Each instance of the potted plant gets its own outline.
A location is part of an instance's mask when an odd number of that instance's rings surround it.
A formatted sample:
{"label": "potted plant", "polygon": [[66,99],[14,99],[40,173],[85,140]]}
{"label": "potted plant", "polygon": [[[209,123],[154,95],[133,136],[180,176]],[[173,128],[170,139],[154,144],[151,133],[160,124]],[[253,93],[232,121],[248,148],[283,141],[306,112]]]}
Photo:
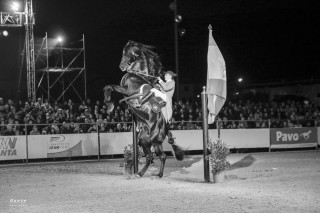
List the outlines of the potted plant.
{"label": "potted plant", "polygon": [[208,149],[210,153],[209,156],[209,160],[211,167],[211,171],[213,175],[213,180],[215,183],[222,182],[224,179],[224,171],[230,167],[230,164],[227,158],[230,153],[230,152],[227,146],[221,139],[217,139],[216,141],[209,139],[208,145]]}
{"label": "potted plant", "polygon": [[[134,162],[133,157],[133,146],[132,144],[128,144],[128,145],[124,147],[124,155],[123,153],[124,158],[122,162],[120,163],[120,167],[123,167],[123,171],[124,175],[132,175],[133,173],[133,166]],[[143,154],[143,151],[141,147],[139,147],[138,154],[138,160],[139,162]]]}

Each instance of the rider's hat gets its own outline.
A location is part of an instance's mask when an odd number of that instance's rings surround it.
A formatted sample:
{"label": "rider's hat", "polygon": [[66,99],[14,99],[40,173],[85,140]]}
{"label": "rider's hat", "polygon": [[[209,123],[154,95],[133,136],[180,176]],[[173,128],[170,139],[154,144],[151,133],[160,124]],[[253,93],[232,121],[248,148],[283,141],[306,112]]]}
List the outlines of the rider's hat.
{"label": "rider's hat", "polygon": [[173,77],[177,76],[177,74],[175,74],[175,73],[171,71],[167,71],[167,72],[164,73],[167,74],[168,74],[172,76]]}

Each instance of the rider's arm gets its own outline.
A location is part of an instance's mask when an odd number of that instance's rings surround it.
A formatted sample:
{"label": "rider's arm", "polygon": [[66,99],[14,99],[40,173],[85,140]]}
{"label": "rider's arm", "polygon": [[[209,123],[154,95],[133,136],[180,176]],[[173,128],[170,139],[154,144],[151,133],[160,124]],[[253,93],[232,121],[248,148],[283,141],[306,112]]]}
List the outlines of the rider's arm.
{"label": "rider's arm", "polygon": [[175,82],[173,81],[166,82],[166,83],[162,81],[159,81],[159,83],[165,92],[167,92],[174,89],[175,85]]}

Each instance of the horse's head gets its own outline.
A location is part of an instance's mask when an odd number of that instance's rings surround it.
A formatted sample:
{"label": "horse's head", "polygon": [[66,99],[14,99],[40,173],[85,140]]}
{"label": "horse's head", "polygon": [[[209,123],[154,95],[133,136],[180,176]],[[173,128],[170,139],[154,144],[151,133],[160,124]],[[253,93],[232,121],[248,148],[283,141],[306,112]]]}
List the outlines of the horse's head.
{"label": "horse's head", "polygon": [[161,63],[158,55],[154,52],[151,50],[155,47],[151,46],[142,44],[137,42],[131,41],[130,41],[124,46],[123,51],[121,62],[119,66],[122,71],[128,71],[141,73],[146,74],[159,76],[162,68],[162,64]]}
{"label": "horse's head", "polygon": [[120,66],[119,66],[122,71],[126,71],[130,69],[134,62],[136,62],[141,55],[142,55],[141,52],[140,48],[139,48],[137,43],[132,41],[129,41],[125,46],[123,49],[122,57],[121,61]]}

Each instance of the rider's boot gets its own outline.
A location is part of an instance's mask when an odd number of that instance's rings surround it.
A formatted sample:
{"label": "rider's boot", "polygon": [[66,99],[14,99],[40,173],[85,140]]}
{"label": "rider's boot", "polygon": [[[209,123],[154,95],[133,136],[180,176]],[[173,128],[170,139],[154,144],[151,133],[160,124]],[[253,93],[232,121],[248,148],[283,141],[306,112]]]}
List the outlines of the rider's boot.
{"label": "rider's boot", "polygon": [[139,104],[140,106],[147,102],[154,94],[153,92],[150,92],[148,93],[140,99],[139,100]]}

